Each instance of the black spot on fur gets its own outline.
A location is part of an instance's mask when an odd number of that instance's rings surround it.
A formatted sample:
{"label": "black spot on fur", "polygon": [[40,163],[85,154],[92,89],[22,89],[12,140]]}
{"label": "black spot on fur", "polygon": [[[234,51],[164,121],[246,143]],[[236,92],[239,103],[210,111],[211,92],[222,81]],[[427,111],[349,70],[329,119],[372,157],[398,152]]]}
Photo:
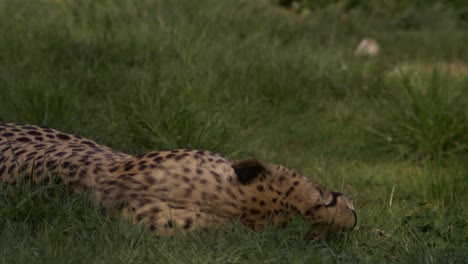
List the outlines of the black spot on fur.
{"label": "black spot on fur", "polygon": [[82,141],[81,143],[92,147],[96,147],[96,146],[93,142],[85,140],[86,141]]}
{"label": "black spot on fur", "polygon": [[219,183],[221,182],[221,177],[218,173],[214,171],[210,171],[210,173],[214,176],[216,181]]}
{"label": "black spot on fur", "polygon": [[42,166],[42,162],[40,161],[35,164],[35,168],[38,168]]}
{"label": "black spot on fur", "polygon": [[71,137],[65,134],[57,134],[57,137],[62,140],[70,140],[71,138]]}
{"label": "black spot on fur", "polygon": [[50,168],[51,167],[55,164],[55,162],[50,160],[46,162],[46,167]]}
{"label": "black spot on fur", "polygon": [[53,152],[57,151],[57,149],[53,148],[51,148],[47,150],[44,152],[47,154],[49,154]]}
{"label": "black spot on fur", "polygon": [[21,142],[30,142],[31,140],[29,138],[25,137],[19,137],[21,138],[17,138],[16,141]]}
{"label": "black spot on fur", "polygon": [[183,175],[182,180],[187,183],[190,182],[190,178],[186,176],[184,176]]}
{"label": "black spot on fur", "polygon": [[28,159],[29,157],[33,157],[38,153],[35,151],[28,153],[27,155]]}
{"label": "black spot on fur", "polygon": [[41,136],[42,134],[42,133],[35,131],[28,131],[27,134],[35,136]]}
{"label": "black spot on fur", "polygon": [[98,173],[102,171],[103,171],[101,167],[97,166],[93,169],[93,173],[97,174]]}
{"label": "black spot on fur", "polygon": [[187,188],[186,190],[185,188],[184,198],[187,198],[191,196],[193,192],[193,189],[191,188]]}
{"label": "black spot on fur", "polygon": [[19,156],[26,152],[26,150],[21,150],[17,152],[16,151],[15,155]]}
{"label": "black spot on fur", "polygon": [[189,154],[185,153],[183,154],[178,155],[174,158],[177,162],[178,161],[186,157],[187,156],[189,156]]}
{"label": "black spot on fur", "polygon": [[147,158],[151,158],[155,157],[159,155],[159,152],[153,152],[149,154],[148,153]]}
{"label": "black spot on fur", "polygon": [[153,207],[151,210],[152,213],[156,214],[162,211],[160,210],[162,209],[155,207]]}
{"label": "black spot on fur", "polygon": [[193,219],[191,218],[187,218],[185,221],[185,222],[183,226],[184,229],[189,229],[192,225],[193,223]]}
{"label": "black spot on fur", "polygon": [[36,149],[40,149],[45,147],[45,145],[40,143],[36,144],[35,144],[32,146]]}
{"label": "black spot on fur", "polygon": [[290,187],[285,194],[286,198],[287,197],[292,193],[290,192],[294,191],[294,187]]}
{"label": "black spot on fur", "polygon": [[305,212],[305,216],[313,216],[314,212],[321,206],[317,206],[319,207],[316,207],[309,209]]}
{"label": "black spot on fur", "polygon": [[165,158],[162,157],[157,157],[153,159],[154,162],[159,163]]}
{"label": "black spot on fur", "polygon": [[126,172],[134,168],[134,165],[131,163],[126,163],[124,168],[124,172],[125,170]]}
{"label": "black spot on fur", "polygon": [[14,163],[12,164],[11,165],[8,169],[8,173],[11,174],[16,167],[16,164]]}
{"label": "black spot on fur", "polygon": [[261,212],[257,209],[250,209],[249,212],[253,215],[259,215],[260,213]]}
{"label": "black spot on fur", "polygon": [[58,157],[63,157],[66,153],[67,152],[59,152],[54,155]]}
{"label": "black spot on fur", "polygon": [[118,170],[118,167],[111,167],[109,170],[109,172],[113,173],[114,172]]}

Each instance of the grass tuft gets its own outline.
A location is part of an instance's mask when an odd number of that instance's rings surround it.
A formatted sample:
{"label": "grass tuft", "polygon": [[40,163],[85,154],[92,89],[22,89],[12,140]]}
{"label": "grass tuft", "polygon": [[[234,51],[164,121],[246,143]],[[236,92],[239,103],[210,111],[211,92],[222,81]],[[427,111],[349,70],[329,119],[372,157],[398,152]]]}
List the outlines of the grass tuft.
{"label": "grass tuft", "polygon": [[459,81],[450,81],[435,70],[429,80],[419,80],[410,76],[405,76],[402,81],[402,88],[405,93],[401,96],[395,96],[381,100],[382,108],[382,118],[376,126],[369,128],[370,132],[380,140],[377,144],[401,157],[408,158],[417,161],[438,159],[468,154],[468,103],[466,89],[463,88],[465,84]]}

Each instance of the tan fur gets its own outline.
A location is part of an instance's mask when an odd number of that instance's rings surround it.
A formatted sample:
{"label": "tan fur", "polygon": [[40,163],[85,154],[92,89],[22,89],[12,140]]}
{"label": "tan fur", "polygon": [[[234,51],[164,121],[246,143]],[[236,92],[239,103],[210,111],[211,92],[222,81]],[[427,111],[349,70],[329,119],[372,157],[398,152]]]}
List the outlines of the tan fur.
{"label": "tan fur", "polygon": [[182,233],[187,233],[197,228],[229,228],[237,219],[250,228],[258,230],[268,223],[285,227],[291,219],[298,215],[311,222],[312,226],[310,233],[313,238],[322,237],[330,231],[334,232],[354,227],[357,221],[356,215],[349,199],[340,193],[326,191],[298,172],[281,166],[250,159],[235,161],[224,158],[220,154],[204,150],[176,150],[151,152],[135,156],[128,155],[98,144],[93,141],[47,128],[28,125],[8,124],[0,124],[0,180],[11,184],[19,180],[20,176],[31,176],[34,181],[49,180],[55,174],[61,183],[73,186],[76,191],[91,188],[98,203],[109,209],[121,209],[123,216],[137,223],[144,222],[156,236],[172,235],[178,230]]}

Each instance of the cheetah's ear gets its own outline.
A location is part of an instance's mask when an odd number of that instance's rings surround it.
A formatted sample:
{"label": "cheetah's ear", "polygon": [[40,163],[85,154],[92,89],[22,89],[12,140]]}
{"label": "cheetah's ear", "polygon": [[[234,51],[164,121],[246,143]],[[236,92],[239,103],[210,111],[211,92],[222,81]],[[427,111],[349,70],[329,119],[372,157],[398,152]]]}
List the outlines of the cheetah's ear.
{"label": "cheetah's ear", "polygon": [[232,164],[232,167],[237,175],[237,178],[240,183],[245,185],[250,183],[254,181],[257,177],[259,177],[262,172],[266,171],[266,169],[264,165],[259,161],[255,159],[251,158],[250,159],[246,159],[240,160],[237,161]]}

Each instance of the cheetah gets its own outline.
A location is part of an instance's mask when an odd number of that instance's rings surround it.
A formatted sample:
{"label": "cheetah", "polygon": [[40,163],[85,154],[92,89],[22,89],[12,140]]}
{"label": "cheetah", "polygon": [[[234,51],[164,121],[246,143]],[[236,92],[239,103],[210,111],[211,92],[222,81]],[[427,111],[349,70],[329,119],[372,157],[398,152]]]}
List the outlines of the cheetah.
{"label": "cheetah", "polygon": [[239,160],[232,160],[212,151],[202,150],[180,149],[149,152],[134,156],[117,151],[88,139],[40,126],[22,124],[0,123],[0,181],[13,185],[24,177],[37,181],[46,181],[70,186],[76,192],[90,190],[96,203],[107,209],[120,212],[123,217],[137,224],[142,222],[156,236],[170,236],[177,233],[188,234],[199,228],[230,228],[237,221],[254,230],[259,230],[267,224],[284,227],[295,217],[299,216],[311,223],[310,238],[323,238],[330,232],[335,232],[354,228],[357,223],[357,215],[349,198],[341,193],[328,191],[297,171],[251,158]]}

